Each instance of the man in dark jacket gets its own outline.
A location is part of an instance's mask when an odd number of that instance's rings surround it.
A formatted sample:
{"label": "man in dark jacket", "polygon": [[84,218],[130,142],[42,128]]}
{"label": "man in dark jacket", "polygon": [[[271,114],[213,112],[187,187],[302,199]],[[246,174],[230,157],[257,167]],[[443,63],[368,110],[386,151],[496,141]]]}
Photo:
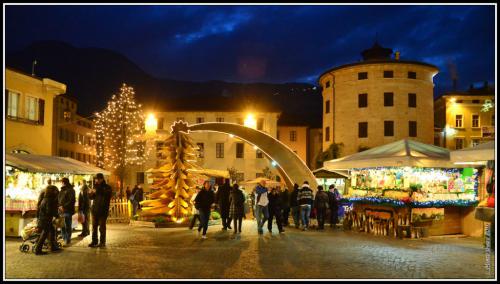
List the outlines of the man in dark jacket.
{"label": "man in dark jacket", "polygon": [[318,186],[318,190],[315,197],[314,202],[314,209],[315,207],[317,212],[318,228],[319,230],[323,230],[326,216],[326,211],[329,205],[328,206],[329,201],[329,197],[327,193],[323,191],[323,187],[322,186]]}
{"label": "man in dark jacket", "polygon": [[[89,194],[89,198],[94,201],[93,202],[91,210],[92,216],[92,241],[89,247],[105,247],[106,239],[106,220],[108,216],[112,191],[111,187],[105,183],[104,177],[102,173],[98,173],[96,176],[96,182],[95,189],[91,190]],[[98,235],[97,231],[99,227],[100,241],[98,246]]]}
{"label": "man in dark jacket", "polygon": [[300,218],[300,207],[297,199],[299,191],[299,186],[295,182],[293,190],[290,196],[290,205],[294,222],[295,228],[299,228]]}
{"label": "man in dark jacket", "polygon": [[276,220],[276,222],[278,227],[279,233],[284,233],[284,231],[282,225],[282,219],[281,212],[283,205],[283,203],[280,194],[279,189],[275,188],[273,188],[271,192],[268,196],[269,202],[269,207],[268,230],[271,234],[272,232],[272,226],[273,216]]}
{"label": "man in dark jacket", "polygon": [[69,245],[71,243],[72,227],[72,217],[75,212],[75,206],[76,200],[75,195],[75,191],[70,183],[68,178],[64,177],[62,180],[63,185],[60,192],[58,197],[59,207],[60,213],[61,211],[64,218],[64,226],[62,229],[62,236],[65,242],[65,245]]}
{"label": "man in dark jacket", "polygon": [[199,233],[203,227],[203,233],[202,238],[206,240],[206,232],[208,227],[208,223],[212,204],[214,203],[215,195],[211,187],[210,181],[206,180],[204,183],[203,188],[198,194],[195,199],[195,208],[199,210],[200,220],[200,224],[198,228]]}
{"label": "man in dark jacket", "polygon": [[284,187],[283,191],[280,194],[280,195],[282,202],[282,210],[283,222],[282,222],[285,227],[289,225],[289,221],[290,203],[290,193],[287,187]]}
{"label": "man in dark jacket", "polygon": [[46,188],[42,191],[39,197],[37,209],[37,217],[38,221],[37,226],[41,233],[36,243],[35,248],[35,254],[38,255],[45,254],[42,250],[43,245],[48,236],[50,243],[51,251],[55,251],[60,249],[57,244],[55,236],[56,234],[53,224],[53,218],[58,216],[58,197],[59,191],[57,187],[53,185],[50,179],[47,182],[48,184]]}
{"label": "man in dark jacket", "polygon": [[229,179],[226,179],[224,185],[221,186],[220,185],[215,197],[217,205],[218,204],[221,216],[223,228],[221,229],[224,230],[231,229],[231,219],[229,216],[230,204],[229,200],[231,189],[231,187],[229,183]]}
{"label": "man in dark jacket", "polygon": [[81,237],[85,237],[90,234],[89,225],[90,208],[89,189],[87,185],[87,181],[84,180],[83,183],[82,187],[80,188],[80,192],[78,200],[78,209],[80,214],[83,215],[84,221],[83,219],[82,226],[82,233],[77,236]]}
{"label": "man in dark jacket", "polygon": [[305,180],[304,183],[298,194],[297,199],[298,202],[300,207],[301,217],[303,225],[303,230],[306,231],[308,230],[311,210],[311,208],[313,204],[313,193],[309,186],[309,183]]}
{"label": "man in dark jacket", "polygon": [[339,202],[340,197],[339,194],[334,185],[330,185],[328,194],[329,198],[330,216],[330,227],[335,227],[338,222],[338,218]]}

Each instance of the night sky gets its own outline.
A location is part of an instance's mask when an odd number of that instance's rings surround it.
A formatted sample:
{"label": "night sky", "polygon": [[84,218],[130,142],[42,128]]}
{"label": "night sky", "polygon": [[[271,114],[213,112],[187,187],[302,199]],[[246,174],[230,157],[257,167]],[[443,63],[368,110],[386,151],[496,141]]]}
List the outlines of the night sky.
{"label": "night sky", "polygon": [[18,50],[36,40],[61,40],[78,47],[98,47],[112,49],[125,55],[150,74],[159,77],[192,81],[219,80],[238,82],[306,82],[316,84],[319,75],[331,67],[359,61],[361,51],[372,46],[377,34],[380,45],[401,51],[401,59],[422,61],[439,66],[440,74],[435,77],[437,90],[450,90],[452,72],[458,76],[458,86],[462,89],[468,88],[471,83],[495,82],[495,7],[491,5],[429,6],[323,6],[6,6],[5,44],[7,52]]}

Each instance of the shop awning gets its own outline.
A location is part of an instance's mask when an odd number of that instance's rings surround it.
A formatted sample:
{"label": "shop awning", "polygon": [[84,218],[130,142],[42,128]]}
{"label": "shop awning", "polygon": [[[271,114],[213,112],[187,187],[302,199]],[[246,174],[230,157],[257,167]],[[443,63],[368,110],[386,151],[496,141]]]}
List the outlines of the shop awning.
{"label": "shop awning", "polygon": [[495,159],[495,141],[491,141],[482,143],[476,146],[450,152],[450,158],[452,162],[459,165],[462,164],[469,164],[473,163],[486,164],[487,161]]}
{"label": "shop awning", "polygon": [[349,178],[349,175],[347,171],[339,170],[329,170],[324,167],[323,167],[313,171],[313,175],[314,174],[316,178]]}
{"label": "shop awning", "polygon": [[110,175],[110,172],[94,166],[69,158],[65,157],[49,156],[28,154],[10,153],[6,153],[6,166],[11,166],[23,171],[42,173],[53,173],[82,174],[92,174],[102,173],[105,175]]}
{"label": "shop awning", "polygon": [[324,162],[324,168],[328,170],[345,170],[355,168],[388,167],[425,167],[448,168],[456,168],[457,166],[450,161],[450,153],[448,149],[407,139],[403,139],[389,144],[384,145],[351,155],[336,159]]}

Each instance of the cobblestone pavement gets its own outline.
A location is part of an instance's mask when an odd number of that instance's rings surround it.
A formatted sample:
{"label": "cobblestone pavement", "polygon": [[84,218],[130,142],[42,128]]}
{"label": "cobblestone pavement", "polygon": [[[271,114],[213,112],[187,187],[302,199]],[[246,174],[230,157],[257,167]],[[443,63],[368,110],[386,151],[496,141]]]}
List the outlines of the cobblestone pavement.
{"label": "cobblestone pavement", "polygon": [[275,227],[272,235],[267,232],[260,236],[256,233],[255,221],[244,221],[242,236],[233,237],[232,231],[220,231],[221,225],[210,226],[206,241],[199,238],[196,230],[191,231],[186,228],[171,228],[155,229],[116,224],[108,225],[107,248],[89,248],[90,238],[81,239],[74,232],[72,245],[59,252],[38,256],[31,253],[22,253],[18,250],[21,240],[7,237],[5,251],[5,275],[6,279],[19,278],[177,278],[361,278],[365,279],[380,278],[494,278],[494,257],[491,258],[491,275],[486,268],[487,257],[480,238],[433,238],[422,240],[402,240],[328,228],[324,231],[310,231],[304,232],[294,228],[287,228],[285,235],[278,234]]}

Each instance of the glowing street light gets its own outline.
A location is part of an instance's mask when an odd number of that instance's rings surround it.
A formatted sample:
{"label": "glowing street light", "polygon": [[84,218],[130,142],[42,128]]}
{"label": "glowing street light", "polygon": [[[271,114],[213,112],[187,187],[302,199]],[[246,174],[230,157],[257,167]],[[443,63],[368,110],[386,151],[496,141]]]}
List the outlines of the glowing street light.
{"label": "glowing street light", "polygon": [[156,131],[157,127],[157,120],[152,112],[148,116],[147,120],[146,118],[145,127],[147,132],[152,132]]}
{"label": "glowing street light", "polygon": [[248,113],[244,121],[244,126],[251,128],[256,129],[257,126],[256,119],[255,119],[253,114],[252,113]]}
{"label": "glowing street light", "polygon": [[275,161],[272,161],[271,164],[274,168],[277,164]]}

